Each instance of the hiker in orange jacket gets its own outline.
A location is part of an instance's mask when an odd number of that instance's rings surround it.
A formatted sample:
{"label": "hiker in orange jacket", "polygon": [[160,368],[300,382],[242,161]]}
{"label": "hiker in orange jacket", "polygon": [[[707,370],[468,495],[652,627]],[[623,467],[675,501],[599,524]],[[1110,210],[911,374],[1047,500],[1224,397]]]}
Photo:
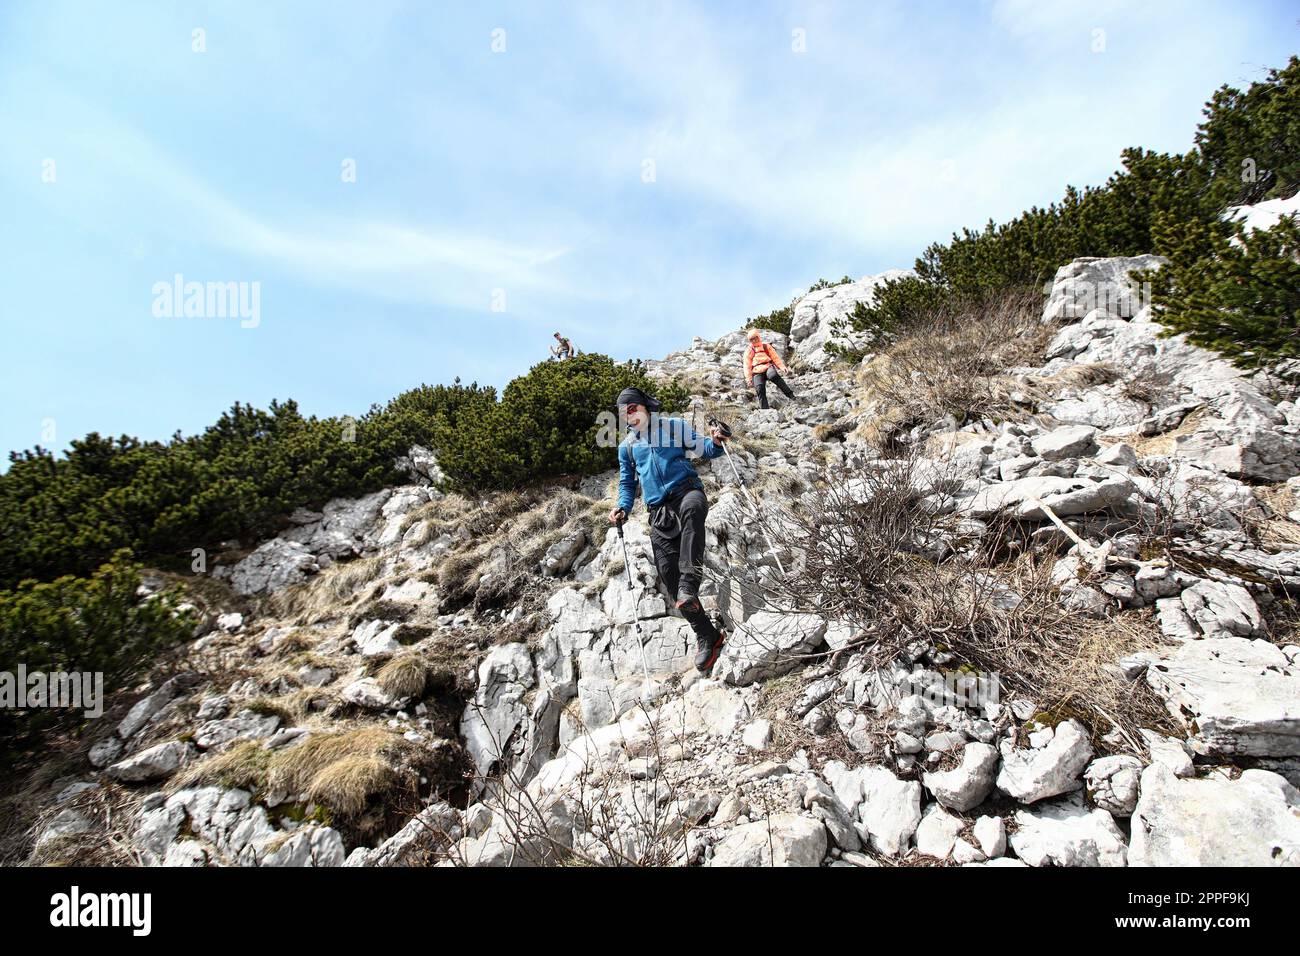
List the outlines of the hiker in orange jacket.
{"label": "hiker in orange jacket", "polygon": [[746,380],[749,387],[755,389],[759,400],[760,408],[769,408],[767,397],[767,383],[772,382],[791,400],[795,396],[780,374],[787,369],[776,350],[761,340],[761,335],[758,329],[751,329],[748,334],[749,343],[746,349],[744,359]]}

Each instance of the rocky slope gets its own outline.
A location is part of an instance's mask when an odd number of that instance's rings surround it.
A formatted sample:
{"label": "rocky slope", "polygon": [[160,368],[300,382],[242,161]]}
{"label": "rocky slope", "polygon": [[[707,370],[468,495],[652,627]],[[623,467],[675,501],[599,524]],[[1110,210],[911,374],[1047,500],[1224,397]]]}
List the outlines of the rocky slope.
{"label": "rocky slope", "polygon": [[[293,528],[215,573],[230,586],[229,606],[181,657],[178,674],[131,697],[88,750],[78,772],[48,787],[31,859],[41,863],[110,832],[127,858],[149,865],[529,865],[572,861],[726,865],[882,865],[926,860],[968,865],[1300,864],[1300,648],[1281,611],[1300,586],[1300,530],[1290,518],[1300,477],[1300,414],[1290,386],[1270,374],[1248,375],[1178,338],[1162,338],[1126,276],[1158,259],[1077,260],[1060,269],[1042,315],[1048,343],[1038,364],[1006,370],[1013,415],[914,425],[916,490],[973,538],[1029,541],[1050,567],[1050,600],[1103,636],[1140,628],[1148,639],[1104,661],[1106,672],[1168,711],[1145,727],[1096,713],[1045,712],[1034,690],[1001,674],[969,695],[949,668],[944,638],[922,636],[891,656],[863,637],[861,623],[791,605],[773,584],[799,555],[772,551],[748,514],[730,464],[763,495],[802,501],[826,477],[888,468],[859,428],[883,411],[848,367],[824,353],[832,323],[869,295],[880,276],[810,294],[796,305],[791,337],[767,336],[793,357],[797,401],[757,411],[743,395],[740,330],[650,363],[652,376],[681,381],[738,431],[732,457],[700,465],[711,499],[706,603],[736,628],[710,678],[692,672],[693,636],[658,591],[641,509],[626,526],[633,587],[628,590],[619,538],[598,523],[612,496],[612,473],[525,501],[470,502],[435,491],[433,456],[413,448],[410,485],[292,515]],[[1009,571],[996,592],[1011,610],[1024,598]],[[104,805],[120,808],[106,831]],[[1163,551],[1147,546],[1158,527]]]}

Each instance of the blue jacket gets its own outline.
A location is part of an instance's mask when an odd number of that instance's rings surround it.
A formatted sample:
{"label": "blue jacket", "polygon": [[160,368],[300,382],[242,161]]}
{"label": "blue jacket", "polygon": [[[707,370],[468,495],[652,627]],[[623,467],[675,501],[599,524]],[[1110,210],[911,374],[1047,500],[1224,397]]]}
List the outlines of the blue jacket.
{"label": "blue jacket", "polygon": [[660,440],[651,442],[635,429],[629,429],[628,435],[619,447],[620,470],[618,507],[628,514],[634,505],[639,478],[647,508],[659,504],[671,493],[684,485],[700,487],[700,481],[694,468],[686,458],[685,451],[690,448],[699,457],[710,459],[723,455],[724,450],[720,444],[695,432],[685,420],[678,418],[657,417],[652,421],[651,430],[657,420]]}

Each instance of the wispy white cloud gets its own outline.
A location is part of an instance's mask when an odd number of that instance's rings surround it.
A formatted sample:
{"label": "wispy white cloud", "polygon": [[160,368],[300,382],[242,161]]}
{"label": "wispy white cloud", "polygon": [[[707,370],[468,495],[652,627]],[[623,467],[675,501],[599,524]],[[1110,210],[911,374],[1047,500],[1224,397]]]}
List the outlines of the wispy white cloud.
{"label": "wispy white cloud", "polygon": [[[1041,40],[1049,38],[1073,43],[1089,38],[1092,29],[1105,29],[1107,23],[1131,18],[1135,13],[1141,15],[1143,10],[1129,0],[1028,0],[995,0],[991,5],[991,15],[996,24],[1015,36]],[[1174,0],[1148,1],[1145,5],[1150,14],[1158,16],[1178,16],[1180,6],[1186,11],[1185,5]]]}
{"label": "wispy white cloud", "polygon": [[494,288],[562,298],[588,297],[557,269],[571,247],[549,240],[524,244],[473,231],[366,216],[345,216],[308,209],[274,213],[254,211],[209,184],[134,128],[83,99],[52,89],[48,79],[40,80],[47,91],[44,107],[56,102],[62,128],[71,129],[60,159],[66,171],[59,189],[45,192],[53,202],[62,202],[65,214],[83,221],[88,228],[110,231],[127,205],[145,213],[155,237],[226,250],[248,261],[252,269],[284,270],[318,285],[344,287],[383,299],[418,301],[470,309],[487,309]]}
{"label": "wispy white cloud", "polygon": [[[590,9],[583,22],[593,45],[639,96],[645,113],[626,133],[657,163],[658,186],[679,199],[725,204],[750,228],[790,235],[822,235],[863,247],[887,243],[916,249],[964,226],[975,226],[1060,197],[1066,184],[1096,184],[1118,165],[1121,148],[1131,145],[1186,148],[1193,132],[1189,114],[1163,115],[1158,106],[1177,84],[1201,83],[1181,67],[1194,50],[1234,63],[1233,40],[1208,36],[1201,15],[1172,4],[1152,10],[1118,0],[1085,3],[1000,0],[992,5],[992,35],[972,29],[968,37],[933,37],[959,45],[953,63],[918,62],[908,48],[875,41],[849,52],[837,37],[809,33],[807,54],[794,54],[780,28],[769,28],[767,57],[754,63],[751,43],[728,43],[728,25],[694,5],[659,6],[642,17],[606,8]],[[872,99],[883,95],[875,80],[882,73],[914,77],[918,90],[926,86],[925,70],[944,70],[947,101],[908,112],[906,89],[885,89],[884,94],[897,97],[887,123],[873,124]],[[875,10],[870,24],[854,22],[855,37],[907,37],[916,25],[908,8]],[[1014,59],[983,58],[999,31],[1027,41]],[[1104,55],[1090,56],[1094,28],[1107,29],[1112,48]],[[862,109],[827,110],[827,101],[862,100]],[[1151,44],[1147,32],[1158,21],[1161,43]],[[786,86],[790,84],[814,96],[800,101]],[[802,83],[789,64],[807,65]]]}

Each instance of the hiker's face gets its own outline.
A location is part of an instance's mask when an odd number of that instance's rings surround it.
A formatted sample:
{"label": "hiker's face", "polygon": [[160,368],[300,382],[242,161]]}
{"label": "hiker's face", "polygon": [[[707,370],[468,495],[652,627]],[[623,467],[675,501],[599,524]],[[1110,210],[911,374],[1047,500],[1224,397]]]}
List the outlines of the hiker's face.
{"label": "hiker's face", "polygon": [[648,421],[648,413],[644,406],[634,403],[628,403],[625,407],[627,423],[632,427],[640,429],[644,427]]}

